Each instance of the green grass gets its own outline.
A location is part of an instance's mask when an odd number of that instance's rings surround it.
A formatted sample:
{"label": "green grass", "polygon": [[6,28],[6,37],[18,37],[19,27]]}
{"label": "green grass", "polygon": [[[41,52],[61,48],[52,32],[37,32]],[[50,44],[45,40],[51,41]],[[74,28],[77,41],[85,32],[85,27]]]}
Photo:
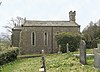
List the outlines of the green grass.
{"label": "green grass", "polygon": [[86,49],[86,53],[89,54],[94,54],[94,49]]}
{"label": "green grass", "polygon": [[84,65],[80,64],[79,60],[80,59],[75,57],[71,54],[64,54],[56,55],[57,54],[51,56],[50,54],[51,57],[47,56],[48,60],[47,58],[47,64],[46,62],[47,66],[47,71],[50,72],[94,72],[95,70],[93,64],[93,56],[88,58],[87,62],[89,63],[86,65]]}
{"label": "green grass", "polygon": [[[87,57],[87,65],[84,65],[80,64],[79,60],[80,59],[74,56],[73,57],[73,53],[65,53],[63,54],[46,54],[46,66],[47,72],[97,72],[96,68],[95,70],[94,67],[93,63],[94,61],[94,56],[91,56]],[[19,59],[15,61],[5,65],[2,66],[4,67],[0,68],[3,70],[0,72],[39,72],[39,69],[42,65],[41,57],[38,57],[34,58],[29,58]],[[97,71],[99,72],[99,70]]]}
{"label": "green grass", "polygon": [[[89,54],[94,54],[94,53],[93,49],[86,49],[86,53]],[[79,54],[80,53],[79,49],[78,51],[73,52],[73,54]]]}
{"label": "green grass", "polygon": [[19,59],[15,61],[5,65],[2,67],[2,71],[0,72],[34,72],[32,71],[37,72],[38,72],[39,67],[40,69],[40,63],[41,65],[40,60],[42,59],[38,58],[28,58],[24,59]]}

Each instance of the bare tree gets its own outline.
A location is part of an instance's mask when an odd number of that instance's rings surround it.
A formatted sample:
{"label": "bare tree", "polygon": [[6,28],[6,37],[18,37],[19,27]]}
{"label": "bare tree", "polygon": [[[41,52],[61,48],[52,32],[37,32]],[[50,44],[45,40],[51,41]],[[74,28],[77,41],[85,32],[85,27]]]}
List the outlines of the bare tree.
{"label": "bare tree", "polygon": [[10,35],[6,33],[2,33],[1,35],[4,40],[11,41]]}
{"label": "bare tree", "polygon": [[1,6],[2,2],[0,2],[0,4]]}
{"label": "bare tree", "polygon": [[7,23],[10,24],[6,26],[2,26],[7,29],[8,32],[12,33],[12,28],[19,26],[21,26],[22,23],[24,19],[21,17],[17,16],[15,19],[13,18]]}
{"label": "bare tree", "polygon": [[7,29],[8,33],[6,34],[7,33],[2,34],[4,38],[10,41],[10,45],[12,41],[11,42],[12,29],[15,27],[21,26],[23,18],[21,17],[16,17],[15,19],[13,18],[7,23],[10,24],[6,26],[2,26]]}
{"label": "bare tree", "polygon": [[12,42],[10,42],[11,40],[9,36],[11,36],[6,33],[1,33],[0,36],[0,48],[1,50],[5,48],[9,48],[7,47],[11,45],[10,43]]}

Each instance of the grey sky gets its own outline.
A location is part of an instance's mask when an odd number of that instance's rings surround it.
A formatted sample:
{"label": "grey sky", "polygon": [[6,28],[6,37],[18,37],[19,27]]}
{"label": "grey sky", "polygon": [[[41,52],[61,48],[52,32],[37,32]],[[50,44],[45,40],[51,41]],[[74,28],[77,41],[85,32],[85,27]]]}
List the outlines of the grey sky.
{"label": "grey sky", "polygon": [[76,21],[80,26],[81,24],[81,32],[85,26],[91,21],[96,22],[99,18],[100,20],[100,0],[1,0],[0,1],[2,1],[2,3],[0,7],[0,33],[3,32],[5,32],[5,29],[1,26],[4,26],[8,24],[8,21],[12,19],[13,18],[18,17],[16,16],[26,17],[26,19],[37,20],[69,20],[69,16],[68,14],[70,10],[74,11],[75,9],[76,13]]}

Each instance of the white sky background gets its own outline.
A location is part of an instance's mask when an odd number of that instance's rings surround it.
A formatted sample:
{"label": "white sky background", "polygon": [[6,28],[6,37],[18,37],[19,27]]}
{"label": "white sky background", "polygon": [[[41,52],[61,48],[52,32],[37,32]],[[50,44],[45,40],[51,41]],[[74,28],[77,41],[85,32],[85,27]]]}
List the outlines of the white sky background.
{"label": "white sky background", "polygon": [[80,26],[81,24],[81,31],[88,25],[90,21],[96,22],[99,18],[100,20],[100,0],[1,0],[0,1],[2,1],[2,3],[0,7],[0,33],[2,32],[6,32],[6,28],[5,30],[2,26],[4,26],[8,25],[8,21],[9,21],[13,18],[18,17],[16,16],[26,17],[26,19],[35,20],[67,20],[68,22],[69,18],[69,12],[70,10],[74,11],[75,9],[76,13],[76,21]]}

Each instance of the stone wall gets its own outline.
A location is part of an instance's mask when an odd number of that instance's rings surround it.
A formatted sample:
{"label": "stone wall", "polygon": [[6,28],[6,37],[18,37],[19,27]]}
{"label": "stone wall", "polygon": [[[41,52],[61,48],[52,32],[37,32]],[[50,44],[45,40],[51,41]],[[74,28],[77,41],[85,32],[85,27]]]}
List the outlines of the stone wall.
{"label": "stone wall", "polygon": [[[21,32],[21,36],[20,45],[23,49],[23,53],[41,53],[41,50],[43,49],[46,51],[44,52],[50,53],[51,51],[51,43],[52,45],[51,40],[51,27],[24,27]],[[32,42],[31,34],[34,32],[36,36],[36,41],[35,45],[32,45],[31,41]],[[44,33],[47,32],[48,34],[48,45],[44,45]]]}
{"label": "stone wall", "polygon": [[22,30],[18,29],[14,29],[13,31],[12,29],[12,45],[15,47],[19,47],[20,37],[20,31]]}
{"label": "stone wall", "polygon": [[53,52],[58,52],[57,40],[56,42],[55,37],[55,36],[57,33],[64,32],[68,32],[79,33],[80,31],[79,27],[75,27],[71,26],[73,27],[69,26],[71,27],[53,27]]}
{"label": "stone wall", "polygon": [[[79,27],[49,27],[51,26],[47,27],[42,27],[44,26],[40,27],[39,26],[37,27],[23,27],[21,33],[20,37],[21,35],[20,39],[21,37],[20,44],[21,48],[22,46],[22,53],[25,53],[23,54],[28,53],[28,54],[31,53],[41,53],[41,49],[42,51],[44,49],[46,53],[50,53],[54,52],[52,53],[58,52],[57,41],[56,43],[55,37],[56,33],[61,32],[79,32]],[[34,32],[36,36],[36,44],[34,45],[32,45],[31,41],[32,43],[32,40],[31,36],[33,36],[31,34]],[[44,45],[44,35],[45,31],[48,35],[48,45]]]}

